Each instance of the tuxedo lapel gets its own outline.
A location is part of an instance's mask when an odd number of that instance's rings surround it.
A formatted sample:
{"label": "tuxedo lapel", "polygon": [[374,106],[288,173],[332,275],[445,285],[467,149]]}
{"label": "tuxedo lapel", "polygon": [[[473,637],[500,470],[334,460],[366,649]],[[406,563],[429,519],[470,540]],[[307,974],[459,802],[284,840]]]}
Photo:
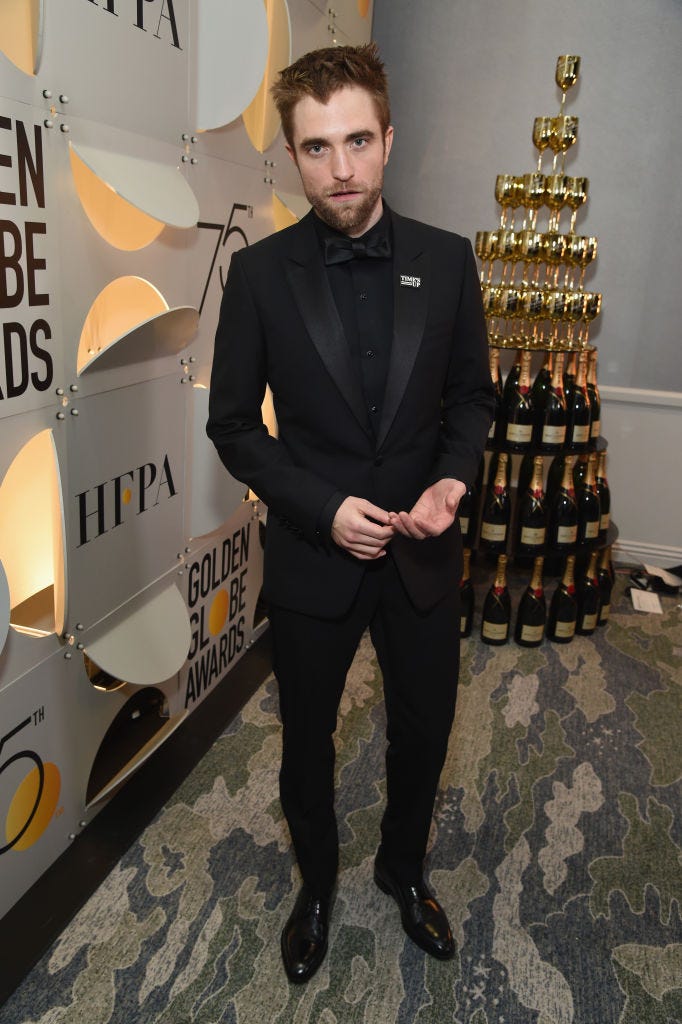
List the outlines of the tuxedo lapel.
{"label": "tuxedo lapel", "polygon": [[[377,438],[377,449],[382,445],[390,429],[401,402],[421,343],[427,313],[429,288],[428,255],[414,239],[409,221],[392,212],[394,245],[394,327],[388,374]],[[411,284],[401,283],[401,279],[411,279]]]}
{"label": "tuxedo lapel", "polygon": [[297,305],[311,339],[331,377],[350,409],[366,431],[370,432],[367,412],[362,396],[361,386],[353,367],[348,343],[325,270],[315,229],[311,219],[314,215],[311,211],[299,224],[287,262],[286,273]]}

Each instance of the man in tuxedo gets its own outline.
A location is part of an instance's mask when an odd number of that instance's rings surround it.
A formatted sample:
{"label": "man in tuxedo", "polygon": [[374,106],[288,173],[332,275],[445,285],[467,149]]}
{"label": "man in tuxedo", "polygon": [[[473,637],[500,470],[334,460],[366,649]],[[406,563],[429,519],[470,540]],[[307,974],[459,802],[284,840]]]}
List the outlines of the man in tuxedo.
{"label": "man in tuxedo", "polygon": [[[264,575],[283,728],[280,793],[303,883],[282,934],[282,955],[289,980],[307,982],[324,958],[338,865],[338,839],[334,808],[334,730],[345,678],[364,630],[369,628],[383,677],[387,720],[387,801],[374,868],[375,884],[397,901],[406,934],[429,954],[446,960],[455,954],[446,914],[424,882],[423,867],[436,791],[454,715],[459,659],[459,581],[463,553],[455,511],[468,483],[474,480],[492,416],[493,396],[480,291],[471,245],[463,237],[398,216],[382,200],[383,174],[393,140],[385,73],[375,45],[315,50],[281,72],[273,90],[287,143],[312,209],[300,222],[233,255],[223,296],[212,373],[208,432],[229,472],[249,485],[268,505]],[[267,382],[272,388],[279,437],[270,437],[260,415]]]}

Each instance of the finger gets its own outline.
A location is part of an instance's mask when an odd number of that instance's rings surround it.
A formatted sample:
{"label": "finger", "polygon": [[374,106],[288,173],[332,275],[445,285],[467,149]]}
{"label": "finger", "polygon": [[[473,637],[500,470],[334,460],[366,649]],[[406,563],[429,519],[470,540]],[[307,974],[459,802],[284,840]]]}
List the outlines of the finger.
{"label": "finger", "polygon": [[383,509],[366,500],[361,500],[358,505],[358,510],[366,517],[370,517],[383,526],[389,525],[390,521],[389,513]]}
{"label": "finger", "polygon": [[422,532],[413,518],[408,512],[400,512],[399,514],[400,522],[407,532],[407,535],[415,539],[424,539],[425,534]]}

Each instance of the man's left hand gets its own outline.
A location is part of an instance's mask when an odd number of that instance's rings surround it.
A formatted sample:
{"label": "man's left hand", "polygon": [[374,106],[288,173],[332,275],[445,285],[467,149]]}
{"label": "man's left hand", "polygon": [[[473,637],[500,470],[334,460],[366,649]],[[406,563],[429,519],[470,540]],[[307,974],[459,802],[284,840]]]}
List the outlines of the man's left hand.
{"label": "man's left hand", "polygon": [[461,481],[451,478],[444,478],[427,488],[409,512],[390,513],[391,525],[404,536],[419,540],[440,535],[453,523],[459,502],[466,491],[466,485]]}

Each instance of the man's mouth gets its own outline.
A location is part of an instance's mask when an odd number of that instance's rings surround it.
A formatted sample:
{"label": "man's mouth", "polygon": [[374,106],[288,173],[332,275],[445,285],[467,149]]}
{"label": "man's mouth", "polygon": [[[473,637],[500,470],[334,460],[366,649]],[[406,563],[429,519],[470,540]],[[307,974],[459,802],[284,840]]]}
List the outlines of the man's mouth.
{"label": "man's mouth", "polygon": [[359,195],[361,193],[357,190],[339,190],[335,192],[330,194],[330,198],[340,200],[347,200]]}

